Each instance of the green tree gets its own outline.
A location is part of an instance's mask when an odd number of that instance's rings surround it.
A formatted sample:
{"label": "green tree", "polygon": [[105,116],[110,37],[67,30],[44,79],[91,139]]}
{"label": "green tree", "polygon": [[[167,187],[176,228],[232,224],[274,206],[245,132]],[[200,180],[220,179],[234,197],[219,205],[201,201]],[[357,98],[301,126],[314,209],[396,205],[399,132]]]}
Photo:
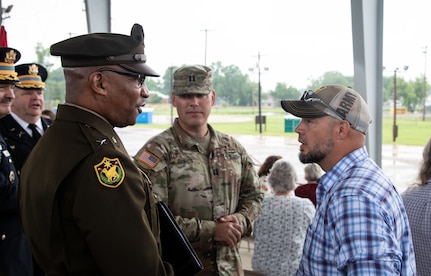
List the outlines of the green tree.
{"label": "green tree", "polygon": [[41,43],[37,43],[37,45],[35,48],[37,59],[36,63],[41,64],[46,68],[48,72],[50,71],[53,65],[52,61],[51,63],[50,60],[51,56],[50,55],[50,49],[48,48],[44,48]]}
{"label": "green tree", "polygon": [[307,89],[315,90],[323,85],[328,84],[339,84],[351,87],[355,86],[354,85],[354,83],[353,76],[345,76],[340,73],[341,72],[333,71],[328,71],[330,72],[325,72],[322,76],[317,79],[315,79],[311,80],[311,85],[308,86]]}
{"label": "green tree", "polygon": [[161,88],[160,92],[162,93],[170,96],[172,90],[173,80],[173,74],[178,67],[172,66],[171,66],[167,68],[162,78],[163,83],[161,84]]}
{"label": "green tree", "polygon": [[287,87],[288,86],[284,83],[277,83],[275,89],[275,90],[269,92],[275,101],[279,102],[280,100],[289,99],[299,99],[301,95],[301,92],[297,89],[291,86]]}
{"label": "green tree", "polygon": [[[398,103],[399,101],[403,107],[404,105],[404,99],[408,94],[407,90],[409,90],[409,83],[404,80],[403,78],[397,77],[396,82],[396,99]],[[394,85],[395,85],[393,77],[390,79],[392,80],[389,84],[390,96],[390,100],[393,101],[394,97]],[[397,104],[397,108],[400,108],[401,106]]]}
{"label": "green tree", "polygon": [[45,108],[51,108],[56,107],[59,103],[63,103],[65,100],[65,83],[64,76],[62,67],[57,69],[53,70],[48,73],[48,78],[46,81],[46,86],[44,92]]}
{"label": "green tree", "polygon": [[390,101],[388,100],[393,99],[393,77],[383,77],[383,85],[382,89],[383,95],[383,102]]}
{"label": "green tree", "polygon": [[148,77],[145,79],[145,83],[148,89],[148,90],[152,91],[156,91],[164,93],[162,91],[162,81],[158,78],[152,77]]}
{"label": "green tree", "polygon": [[414,80],[415,81],[410,81],[407,85],[406,89],[399,94],[402,96],[403,102],[402,100],[403,105],[407,108],[408,112],[412,112],[416,111],[418,107],[422,108],[422,105],[424,97],[424,86],[423,77],[419,78],[419,77]]}
{"label": "green tree", "polygon": [[249,79],[248,75],[244,75],[236,65],[231,65],[223,67],[220,61],[216,63],[214,63],[210,66],[213,70],[213,86],[216,92],[219,99],[230,105],[239,106],[251,106],[252,96],[251,98],[252,89],[252,85]]}

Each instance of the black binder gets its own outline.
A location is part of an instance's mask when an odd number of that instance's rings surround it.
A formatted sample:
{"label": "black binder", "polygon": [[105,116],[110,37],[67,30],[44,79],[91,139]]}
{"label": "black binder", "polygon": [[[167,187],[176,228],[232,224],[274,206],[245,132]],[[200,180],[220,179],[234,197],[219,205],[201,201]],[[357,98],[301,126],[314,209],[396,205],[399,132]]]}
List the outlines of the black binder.
{"label": "black binder", "polygon": [[159,214],[161,235],[160,236],[162,248],[162,259],[172,265],[176,276],[191,276],[203,270],[203,265],[187,238],[182,231],[176,221],[173,215],[164,202],[160,200],[157,201],[157,206]]}

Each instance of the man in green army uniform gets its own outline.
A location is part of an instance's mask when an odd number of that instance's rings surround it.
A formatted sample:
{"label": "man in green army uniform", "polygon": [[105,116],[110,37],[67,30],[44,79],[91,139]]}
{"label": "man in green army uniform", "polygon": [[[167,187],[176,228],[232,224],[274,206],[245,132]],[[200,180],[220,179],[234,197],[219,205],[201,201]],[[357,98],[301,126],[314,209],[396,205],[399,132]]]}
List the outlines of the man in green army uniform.
{"label": "man in green army uniform", "polygon": [[38,142],[28,158],[22,171],[19,200],[24,231],[30,241],[35,258],[47,275],[172,275],[172,266],[162,261],[160,248],[159,225],[154,198],[149,185],[131,159],[114,128],[134,125],[144,103],[144,98],[149,98],[149,92],[144,82],[146,76],[159,76],[145,62],[143,28],[135,23],[130,36],[110,33],[96,33],[71,38],[52,45],[50,49],[52,55],[61,56],[66,83],[66,103],[59,105],[55,121]]}
{"label": "man in green army uniform", "polygon": [[258,178],[251,159],[242,145],[232,137],[214,130],[206,121],[215,102],[215,92],[212,86],[212,73],[209,67],[198,65],[180,67],[175,71],[172,98],[172,104],[177,110],[178,115],[172,127],[152,138],[140,149],[134,158],[137,165],[149,175],[154,187],[153,191],[167,203],[204,265],[204,270],[196,275],[244,275],[239,252],[239,243],[242,237],[251,233],[252,223],[261,211],[261,204],[263,197],[258,184]]}

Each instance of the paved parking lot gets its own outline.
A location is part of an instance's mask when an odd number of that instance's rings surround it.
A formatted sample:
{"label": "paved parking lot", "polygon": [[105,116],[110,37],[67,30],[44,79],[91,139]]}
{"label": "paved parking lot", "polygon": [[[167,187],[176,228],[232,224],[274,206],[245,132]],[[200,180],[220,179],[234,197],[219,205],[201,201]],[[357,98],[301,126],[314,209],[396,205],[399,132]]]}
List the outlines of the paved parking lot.
{"label": "paved parking lot", "polygon": [[[391,178],[397,188],[400,192],[404,191],[410,183],[414,182],[416,178],[422,154],[423,147],[396,145],[382,145],[382,168],[386,175]],[[261,164],[268,155],[279,154],[291,162],[295,166],[298,176],[298,182],[304,182],[303,175],[303,164],[297,159],[299,144],[295,138],[267,136],[263,135],[234,135],[243,145],[252,157],[257,165]],[[130,155],[134,155],[149,138],[161,132],[159,129],[144,128],[137,126],[121,128],[116,129]]]}

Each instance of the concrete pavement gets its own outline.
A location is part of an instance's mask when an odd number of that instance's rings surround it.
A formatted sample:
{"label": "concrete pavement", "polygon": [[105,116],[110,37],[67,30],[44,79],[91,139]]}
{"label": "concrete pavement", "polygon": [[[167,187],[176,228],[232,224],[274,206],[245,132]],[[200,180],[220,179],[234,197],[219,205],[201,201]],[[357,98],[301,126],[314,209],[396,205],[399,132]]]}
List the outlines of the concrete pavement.
{"label": "concrete pavement", "polygon": [[[382,145],[382,167],[385,174],[393,181],[399,192],[404,191],[410,183],[415,181],[419,169],[423,147],[396,145]],[[234,135],[234,137],[240,141],[254,160],[257,166],[261,164],[268,155],[277,154],[281,155],[295,166],[299,182],[305,182],[303,170],[304,165],[298,159],[299,144],[295,138],[258,135]],[[121,128],[116,129],[130,155],[134,155],[147,140],[153,136],[163,131],[159,129],[144,128],[137,126]]]}

